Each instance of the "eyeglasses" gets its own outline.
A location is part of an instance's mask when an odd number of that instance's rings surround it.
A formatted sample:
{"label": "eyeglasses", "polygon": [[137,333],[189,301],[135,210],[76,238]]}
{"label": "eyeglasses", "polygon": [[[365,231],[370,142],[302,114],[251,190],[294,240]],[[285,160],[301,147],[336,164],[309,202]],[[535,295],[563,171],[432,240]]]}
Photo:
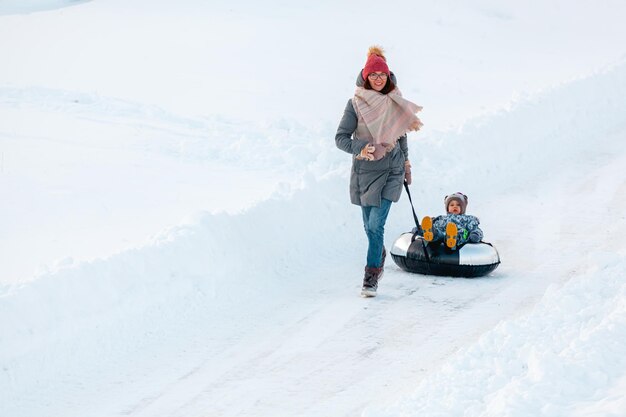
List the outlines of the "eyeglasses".
{"label": "eyeglasses", "polygon": [[378,74],[376,73],[370,73],[368,76],[368,78],[372,80],[381,79],[385,79],[387,78],[387,74],[385,73]]}

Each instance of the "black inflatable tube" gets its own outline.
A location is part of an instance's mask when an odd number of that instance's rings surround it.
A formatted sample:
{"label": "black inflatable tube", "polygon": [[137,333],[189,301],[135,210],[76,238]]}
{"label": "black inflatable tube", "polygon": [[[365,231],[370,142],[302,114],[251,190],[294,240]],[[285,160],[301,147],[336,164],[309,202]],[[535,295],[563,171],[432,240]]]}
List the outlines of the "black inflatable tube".
{"label": "black inflatable tube", "polygon": [[427,275],[461,277],[471,278],[483,276],[495,270],[501,264],[498,252],[491,244],[483,242],[476,244],[468,244],[457,250],[452,251],[440,244],[425,243],[422,238],[406,232],[398,238],[391,249],[391,256],[395,263],[402,269],[409,272]]}
{"label": "black inflatable tube", "polygon": [[417,273],[426,275],[445,276],[473,278],[483,276],[495,270],[499,265],[499,263],[484,265],[454,265],[434,263],[413,259],[392,254],[392,258],[400,268],[408,272]]}

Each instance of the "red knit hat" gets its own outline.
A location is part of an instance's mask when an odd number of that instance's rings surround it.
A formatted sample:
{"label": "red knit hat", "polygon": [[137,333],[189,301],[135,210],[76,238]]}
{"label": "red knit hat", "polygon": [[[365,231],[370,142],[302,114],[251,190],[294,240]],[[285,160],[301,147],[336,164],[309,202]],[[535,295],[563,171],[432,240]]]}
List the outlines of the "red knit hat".
{"label": "red knit hat", "polygon": [[378,46],[371,46],[368,51],[368,57],[365,66],[362,71],[362,76],[365,81],[370,73],[377,72],[383,72],[390,76],[390,71],[386,61],[382,47]]}

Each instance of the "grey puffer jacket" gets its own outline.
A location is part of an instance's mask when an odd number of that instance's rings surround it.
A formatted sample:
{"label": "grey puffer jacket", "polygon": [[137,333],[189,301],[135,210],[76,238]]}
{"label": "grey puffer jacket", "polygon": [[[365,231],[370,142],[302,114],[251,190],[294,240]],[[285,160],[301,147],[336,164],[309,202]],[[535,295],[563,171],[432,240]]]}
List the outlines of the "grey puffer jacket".
{"label": "grey puffer jacket", "polygon": [[[379,160],[375,161],[360,160],[356,158],[368,142],[353,135],[357,127],[358,119],[351,98],[347,104],[336,134],[335,141],[338,148],[353,155],[350,182],[350,198],[352,203],[361,206],[373,206],[380,207],[382,198],[397,202],[401,195],[405,171],[405,162],[408,158],[408,148],[406,135],[400,137],[394,149]],[[356,85],[363,82],[359,72]],[[392,79],[395,83],[395,77],[392,72]]]}

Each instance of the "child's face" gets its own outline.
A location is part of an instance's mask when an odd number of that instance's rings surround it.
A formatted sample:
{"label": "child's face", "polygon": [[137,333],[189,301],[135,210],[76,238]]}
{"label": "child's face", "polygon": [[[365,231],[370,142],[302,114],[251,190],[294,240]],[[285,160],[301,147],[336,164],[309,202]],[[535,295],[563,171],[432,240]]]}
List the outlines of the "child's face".
{"label": "child's face", "polygon": [[448,208],[448,213],[451,214],[460,214],[461,212],[461,206],[459,202],[455,200],[453,200],[449,203]]}

